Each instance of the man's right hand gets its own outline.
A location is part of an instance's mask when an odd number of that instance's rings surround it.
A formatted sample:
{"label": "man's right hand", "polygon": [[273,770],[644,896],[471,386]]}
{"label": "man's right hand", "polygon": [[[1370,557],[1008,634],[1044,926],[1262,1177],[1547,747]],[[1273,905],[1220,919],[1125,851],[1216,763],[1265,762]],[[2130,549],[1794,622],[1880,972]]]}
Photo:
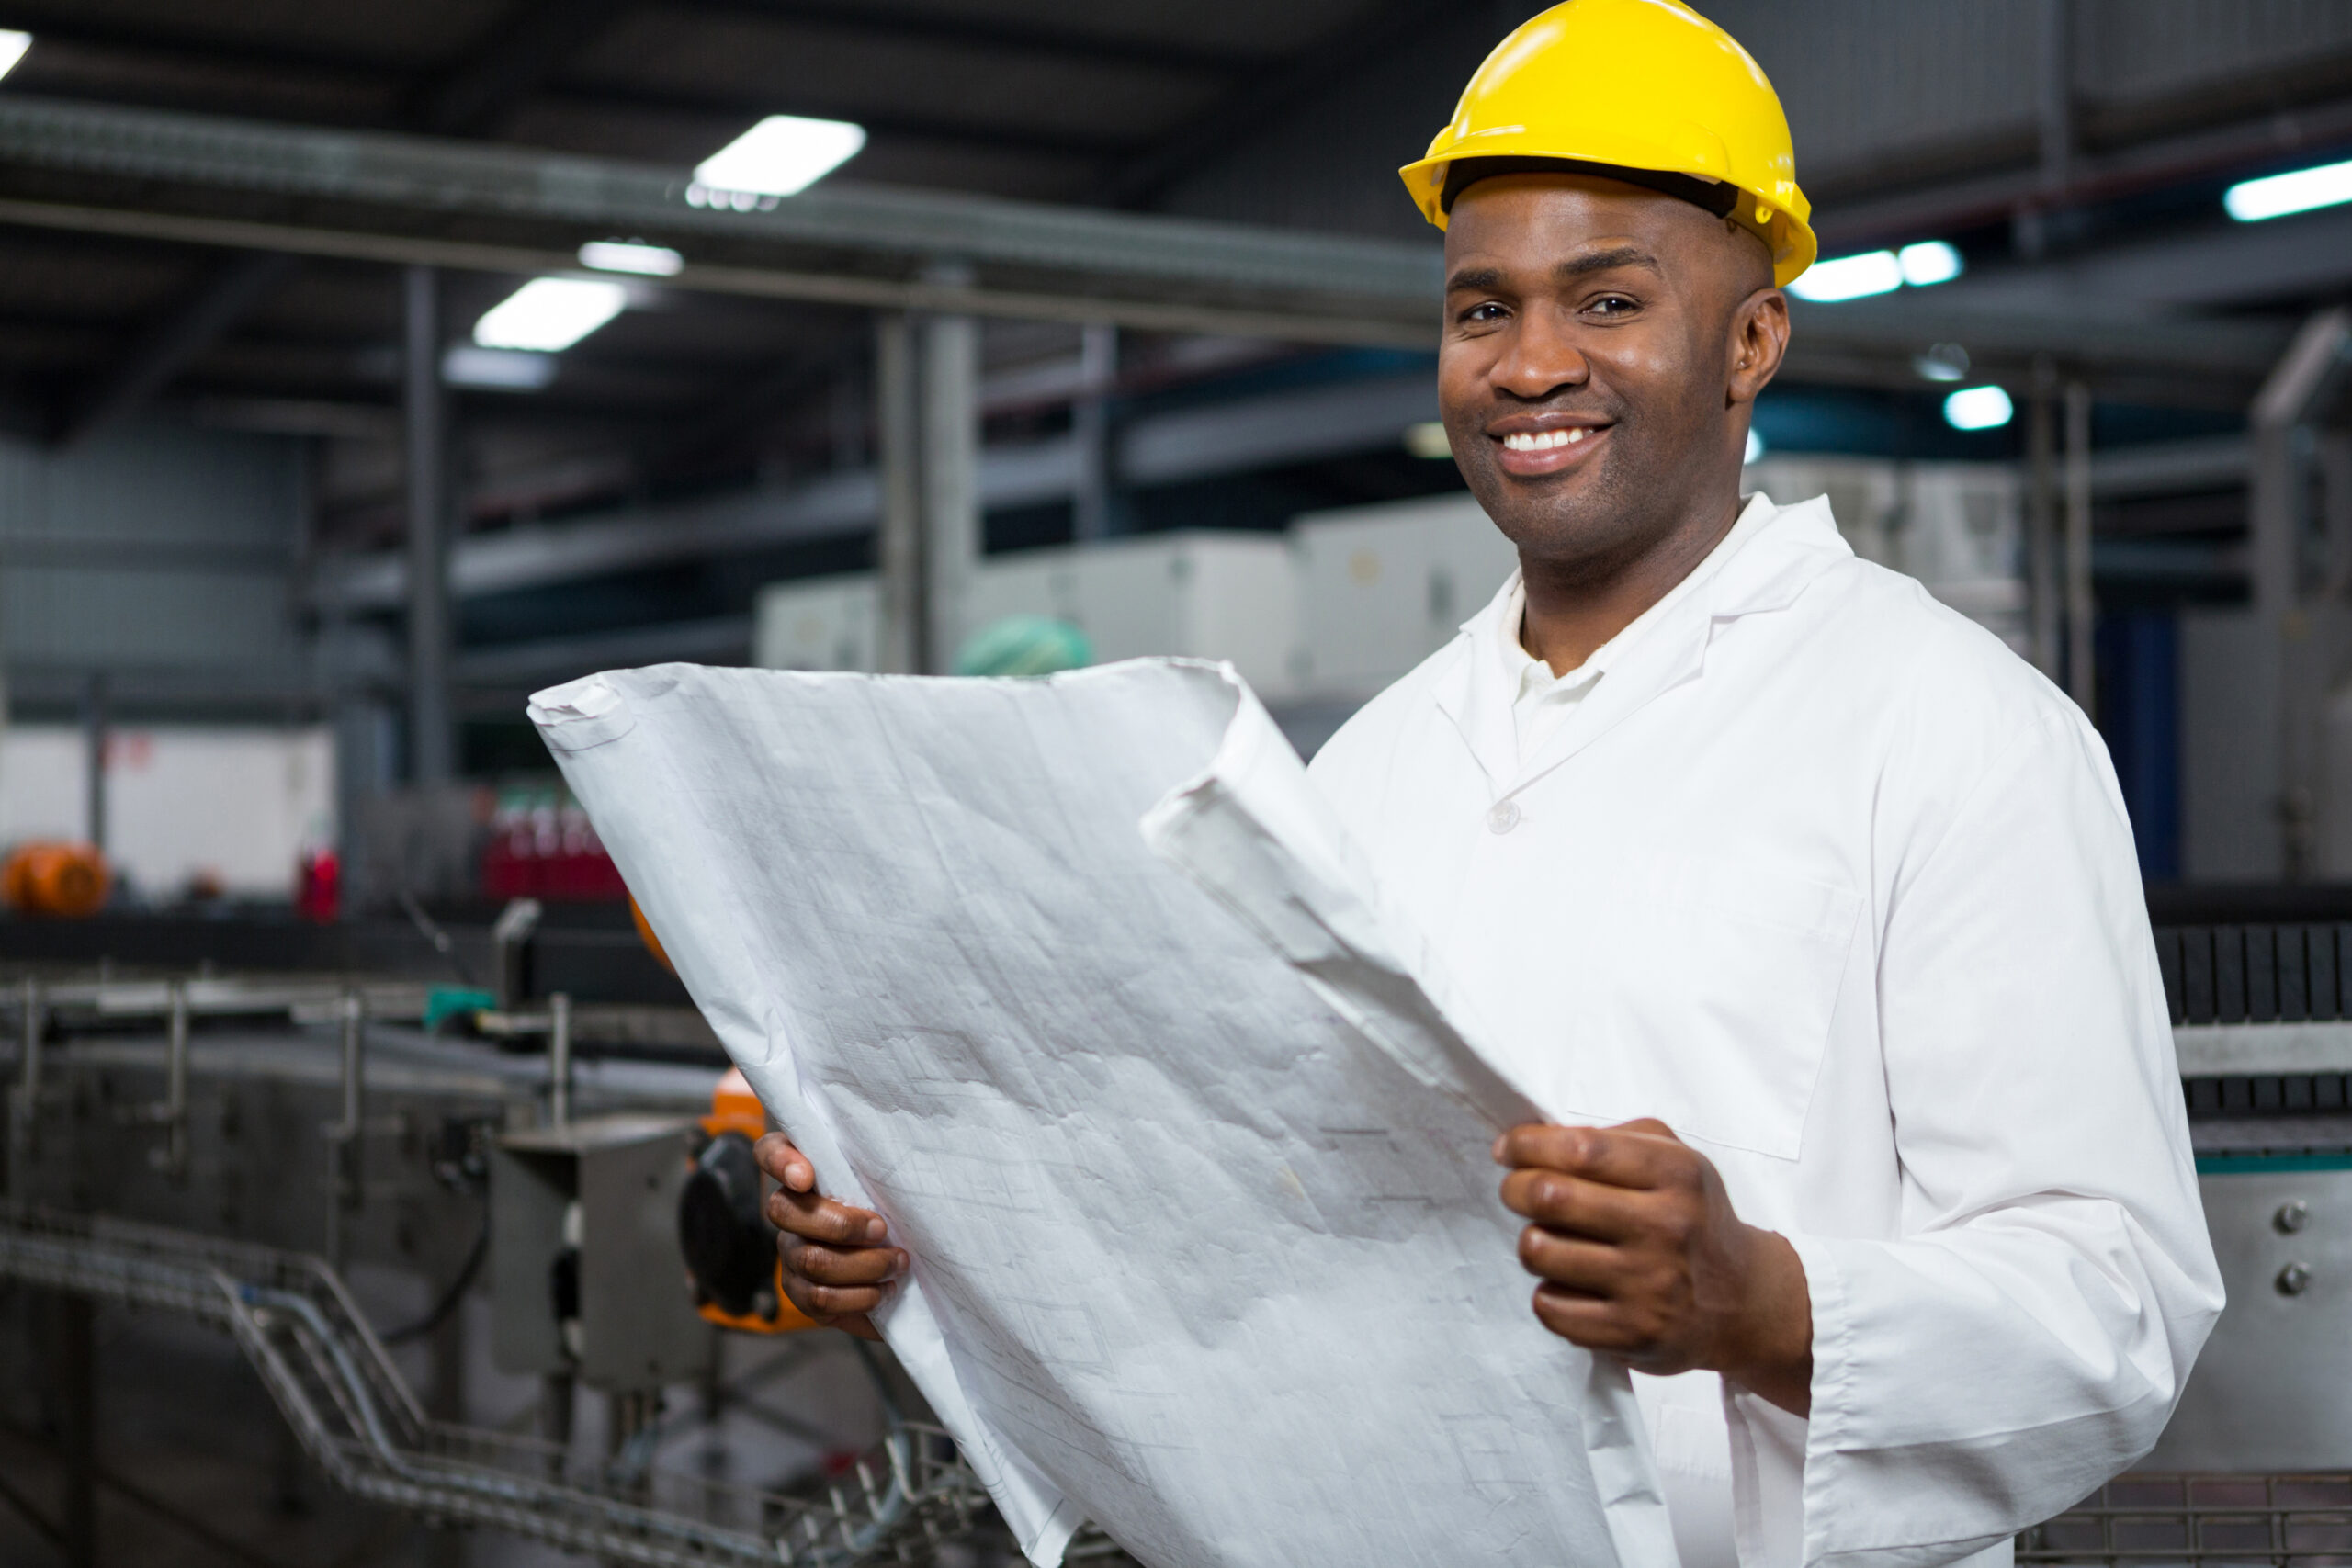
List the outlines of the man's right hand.
{"label": "man's right hand", "polygon": [[905,1274],[909,1261],[905,1251],[887,1245],[888,1224],[879,1215],[816,1194],[814,1167],[782,1134],[771,1132],[759,1140],[754,1152],[760,1168],[780,1185],[767,1199],[766,1215],[778,1228],[784,1292],[796,1308],[818,1323],[869,1339],[881,1338],[867,1314],[884,1300],[889,1284]]}

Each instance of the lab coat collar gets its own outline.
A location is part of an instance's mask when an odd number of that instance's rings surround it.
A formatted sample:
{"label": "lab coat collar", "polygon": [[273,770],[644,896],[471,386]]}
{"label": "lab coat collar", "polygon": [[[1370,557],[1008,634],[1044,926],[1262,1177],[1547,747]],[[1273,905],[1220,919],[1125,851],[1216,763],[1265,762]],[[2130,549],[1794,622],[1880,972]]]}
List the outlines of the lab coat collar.
{"label": "lab coat collar", "polygon": [[1500,638],[1517,637],[1519,628],[1503,625],[1509,608],[1519,602],[1520,575],[1515,571],[1490,603],[1464,625],[1432,685],[1433,698],[1464,738],[1498,798],[1516,793],[1558,767],[1653,698],[1701,674],[1715,622],[1787,608],[1820,573],[1852,553],[1838,532],[1826,496],[1781,508],[1759,492],[1749,501],[1734,527],[1696,570],[1713,573],[1711,581],[1668,608],[1656,623],[1632,629],[1636,638],[1585,700],[1575,722],[1562,727],[1521,767],[1512,711],[1513,694],[1501,675]]}

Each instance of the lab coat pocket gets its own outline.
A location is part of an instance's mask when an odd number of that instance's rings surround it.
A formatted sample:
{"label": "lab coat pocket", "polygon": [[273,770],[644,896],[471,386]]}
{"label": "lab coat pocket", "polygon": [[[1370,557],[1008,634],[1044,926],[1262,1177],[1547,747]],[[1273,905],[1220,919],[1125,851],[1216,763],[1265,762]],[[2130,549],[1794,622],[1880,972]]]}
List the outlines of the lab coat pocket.
{"label": "lab coat pocket", "polygon": [[1792,1161],[1798,1157],[1806,1117],[1863,904],[1858,894],[1782,870],[1742,862],[1663,856],[1629,869],[1605,937],[1617,982],[1608,988],[1609,1068],[1595,1087],[1618,1119],[1654,1115],[1682,1135]]}

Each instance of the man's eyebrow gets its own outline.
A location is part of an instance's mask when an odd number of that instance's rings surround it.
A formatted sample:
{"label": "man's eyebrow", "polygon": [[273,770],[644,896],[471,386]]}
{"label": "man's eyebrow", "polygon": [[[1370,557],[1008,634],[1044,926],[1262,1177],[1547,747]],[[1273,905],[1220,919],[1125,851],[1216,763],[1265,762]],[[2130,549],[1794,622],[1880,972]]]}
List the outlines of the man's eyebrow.
{"label": "man's eyebrow", "polygon": [[1454,273],[1448,279],[1446,288],[1449,293],[1463,290],[1491,291],[1501,287],[1506,276],[1501,269],[1491,267],[1472,267]]}
{"label": "man's eyebrow", "polygon": [[[1663,268],[1652,254],[1636,245],[1622,245],[1579,254],[1556,264],[1552,272],[1555,279],[1567,282],[1590,274],[1628,266],[1643,268],[1663,276]],[[1489,292],[1504,288],[1508,277],[1504,269],[1489,266],[1467,267],[1450,276],[1446,285],[1447,292],[1466,291]]]}
{"label": "man's eyebrow", "polygon": [[1569,280],[1594,273],[1629,266],[1643,268],[1663,276],[1663,269],[1654,255],[1635,245],[1623,245],[1585,254],[1559,263],[1554,269],[1555,276],[1562,280]]}

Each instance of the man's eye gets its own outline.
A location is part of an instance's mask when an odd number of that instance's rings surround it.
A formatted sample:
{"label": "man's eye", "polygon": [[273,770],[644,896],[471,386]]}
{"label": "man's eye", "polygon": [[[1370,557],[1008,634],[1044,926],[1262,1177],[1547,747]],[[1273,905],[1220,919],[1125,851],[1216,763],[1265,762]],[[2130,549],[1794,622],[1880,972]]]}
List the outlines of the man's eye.
{"label": "man's eye", "polygon": [[1600,297],[1589,303],[1586,308],[1589,313],[1605,316],[1617,316],[1630,313],[1638,309],[1637,302],[1627,297],[1611,295]]}
{"label": "man's eye", "polygon": [[1487,301],[1474,306],[1463,312],[1461,319],[1466,322],[1487,323],[1501,320],[1507,313],[1505,308],[1496,302]]}

